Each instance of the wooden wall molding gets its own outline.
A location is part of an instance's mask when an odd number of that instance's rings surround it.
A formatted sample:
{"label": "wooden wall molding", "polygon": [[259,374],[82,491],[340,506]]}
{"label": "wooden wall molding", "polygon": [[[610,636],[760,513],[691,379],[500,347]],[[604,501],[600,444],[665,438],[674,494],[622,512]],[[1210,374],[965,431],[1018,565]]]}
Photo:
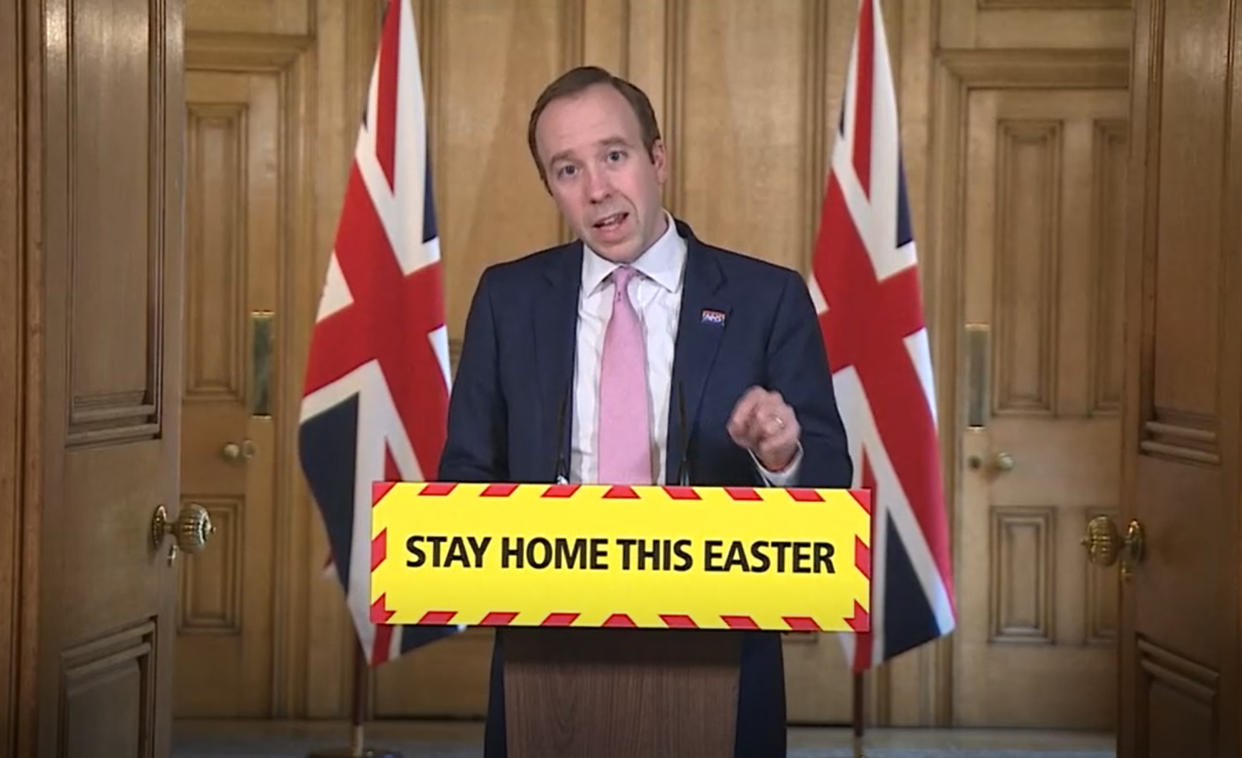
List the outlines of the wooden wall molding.
{"label": "wooden wall molding", "polygon": [[[1051,644],[1055,641],[1053,607],[1055,509],[1051,507],[996,507],[992,509],[989,579],[989,638],[992,643],[1027,643]],[[1030,558],[1031,575],[1026,583],[1016,575],[1021,567],[1022,557]],[[1029,618],[1019,612],[1017,608],[1029,605]]]}
{"label": "wooden wall molding", "polygon": [[269,72],[286,72],[314,45],[314,38],[309,36],[235,32],[220,32],[186,31],[186,70],[248,71]]}
{"label": "wooden wall molding", "polygon": [[43,381],[42,358],[42,256],[42,109],[37,107],[42,97],[41,13],[30,3],[9,3],[0,8],[0,113],[9,114],[0,124],[0,299],[5,317],[0,318],[0,460],[0,657],[0,753],[7,755],[33,755],[35,750],[37,689],[37,649],[42,498]]}
{"label": "wooden wall molding", "polygon": [[[1139,727],[1130,738],[1138,741],[1134,755],[1148,755],[1152,753],[1151,734],[1170,734],[1184,729],[1187,721],[1199,728],[1186,730],[1183,745],[1194,754],[1209,754],[1218,752],[1220,747],[1215,736],[1207,737],[1204,727],[1213,732],[1219,732],[1213,726],[1221,719],[1221,675],[1209,668],[1186,658],[1142,636],[1137,636],[1134,663],[1136,721]],[[1181,723],[1182,728],[1173,725]]]}
{"label": "wooden wall molding", "polygon": [[[1002,120],[998,123],[997,148],[997,183],[993,304],[995,338],[993,343],[994,415],[1053,415],[1057,410],[1057,304],[1060,294],[1061,183],[1063,147],[1061,122],[1042,119]],[[1035,340],[1025,345],[1017,335],[1021,320],[1035,319]],[[1020,375],[1023,358],[1015,353],[1030,351],[1038,357],[1028,376]],[[1038,217],[1022,217],[1023,201],[1039,198]],[[1036,289],[1035,301],[1022,301],[1018,294],[1024,287]],[[1034,154],[1034,165],[1026,165],[1020,153]]]}
{"label": "wooden wall molding", "polygon": [[60,668],[58,686],[62,716],[58,720],[58,755],[70,754],[72,745],[79,742],[72,730],[76,724],[99,722],[98,704],[110,695],[123,700],[136,699],[140,705],[137,715],[139,722],[134,736],[143,735],[148,743],[137,752],[150,753],[152,735],[156,733],[155,704],[157,665],[164,665],[155,661],[157,633],[156,617],[147,622],[100,637],[63,651],[59,657]]}
{"label": "wooden wall molding", "polygon": [[[237,359],[245,333],[243,310],[245,300],[244,251],[248,210],[244,192],[238,192],[231,197],[217,198],[224,213],[218,220],[225,243],[221,249],[205,250],[203,238],[188,224],[185,251],[186,281],[201,283],[186,287],[183,307],[188,329],[200,333],[184,347],[184,384],[182,402],[233,400],[245,404],[245,382],[243,361]],[[246,160],[247,106],[242,103],[215,104],[187,102],[186,127],[186,207],[190,216],[207,191],[196,179],[202,181],[204,170],[231,177],[226,186],[233,188],[245,187]],[[208,322],[201,313],[206,302],[226,303],[224,322]],[[223,156],[204,157],[202,150],[214,132],[226,147]],[[222,365],[203,353],[206,344],[221,348],[228,359]],[[218,333],[221,345],[203,339],[206,332]],[[220,286],[211,290],[200,282],[209,282]]]}
{"label": "wooden wall molding", "polygon": [[[685,91],[687,64],[686,59],[689,0],[665,0],[664,41],[664,104],[663,128],[664,142],[668,146],[672,163],[677,166],[681,163],[680,150],[684,147]],[[672,215],[677,216],[682,210],[686,192],[686,170],[682,169],[673,171],[665,189],[666,207]]]}
{"label": "wooden wall molding", "polygon": [[[439,48],[443,35],[439,33],[439,25],[442,15],[435,0],[413,0],[417,36],[420,55],[420,64],[428,113],[435,113],[438,108],[433,110],[431,105],[439,103],[438,82],[437,70],[441,60]],[[428,150],[432,150],[428,141]]]}
{"label": "wooden wall molding", "polygon": [[209,560],[187,561],[181,569],[177,630],[178,635],[242,635],[243,576],[245,561],[243,522],[244,501],[237,498],[199,497],[183,495],[182,505],[197,502],[208,510],[214,530]]}
{"label": "wooden wall molding", "polygon": [[806,110],[803,131],[803,143],[807,158],[804,203],[805,214],[802,271],[809,271],[816,240],[829,166],[829,149],[834,140],[836,130],[831,126],[837,122],[836,114],[828,113],[830,52],[827,42],[829,35],[829,10],[826,4],[815,0],[808,0],[804,7],[806,44],[804,73]]}
{"label": "wooden wall molding", "polygon": [[942,78],[947,75],[952,81],[948,86],[960,88],[965,92],[974,89],[1004,89],[1029,87],[1086,88],[1126,88],[1129,80],[1129,59],[1127,50],[1002,49],[964,49],[944,48],[936,52]]}
{"label": "wooden wall molding", "polygon": [[560,0],[560,10],[558,17],[561,30],[561,68],[566,70],[583,64],[586,41],[586,15],[585,0]]}
{"label": "wooden wall molding", "polygon": [[[586,45],[586,13],[585,0],[559,0],[559,10],[557,17],[561,35],[560,44],[560,71],[567,71],[575,67],[583,65]],[[575,238],[574,232],[567,221],[558,212],[556,220],[556,238],[559,244],[567,244]]]}
{"label": "wooden wall molding", "polygon": [[1220,441],[1216,430],[1217,421],[1214,417],[1167,410],[1157,406],[1152,412],[1157,420],[1146,421],[1143,426],[1143,438],[1140,442],[1140,448],[1144,454],[1176,460],[1217,465],[1221,464]]}
{"label": "wooden wall molding", "polygon": [[[415,6],[416,32],[419,46],[421,70],[427,119],[427,154],[433,157],[441,155],[442,107],[442,88],[440,82],[439,67],[445,59],[443,48],[446,36],[441,26],[444,15],[437,0],[414,0]],[[433,160],[431,164],[433,174],[432,189],[436,200],[437,222],[443,217],[443,192],[435,189],[444,187],[442,181],[436,181],[434,177],[439,162]]]}
{"label": "wooden wall molding", "polygon": [[1113,305],[1120,299],[1124,303],[1124,283],[1113,278],[1114,271],[1120,271],[1124,261],[1124,241],[1111,232],[1107,219],[1112,212],[1120,215],[1117,228],[1124,229],[1126,191],[1125,176],[1128,153],[1128,124],[1120,119],[1096,122],[1093,137],[1093,151],[1095,185],[1092,189],[1092,236],[1101,252],[1091,274],[1092,301],[1089,328],[1090,349],[1088,411],[1090,415],[1119,415],[1121,406],[1123,366],[1112,362],[1114,356],[1121,360],[1124,345],[1114,344],[1125,340],[1119,326],[1111,321],[1115,312]]}
{"label": "wooden wall molding", "polygon": [[1042,11],[1065,10],[1110,9],[1129,9],[1132,0],[977,0],[977,7],[980,11],[1001,10],[1033,10]]}

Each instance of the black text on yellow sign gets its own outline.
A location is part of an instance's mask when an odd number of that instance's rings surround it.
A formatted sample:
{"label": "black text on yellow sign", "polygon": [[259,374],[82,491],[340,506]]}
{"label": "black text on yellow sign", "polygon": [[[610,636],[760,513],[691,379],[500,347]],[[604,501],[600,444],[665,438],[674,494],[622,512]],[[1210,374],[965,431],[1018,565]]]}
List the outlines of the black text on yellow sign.
{"label": "black text on yellow sign", "polygon": [[608,570],[615,564],[623,571],[692,571],[696,566],[696,553],[706,572],[836,573],[833,565],[834,545],[825,541],[781,540],[740,540],[706,539],[695,550],[695,540],[685,539],[530,537],[501,537],[498,541],[491,536],[415,534],[406,539],[407,559],[408,568],[484,568],[493,564],[501,569]]}

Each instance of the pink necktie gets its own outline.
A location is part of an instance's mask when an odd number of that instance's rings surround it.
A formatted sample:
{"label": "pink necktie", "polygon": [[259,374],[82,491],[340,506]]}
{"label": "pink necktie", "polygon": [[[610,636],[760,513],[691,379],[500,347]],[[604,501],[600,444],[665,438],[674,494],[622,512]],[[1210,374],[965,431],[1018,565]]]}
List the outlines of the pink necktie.
{"label": "pink necktie", "polygon": [[611,274],[614,290],[612,314],[605,331],[599,392],[599,482],[605,484],[652,484],[651,436],[646,384],[646,357],[642,325],[628,294],[628,284],[637,272],[629,267],[620,267]]}

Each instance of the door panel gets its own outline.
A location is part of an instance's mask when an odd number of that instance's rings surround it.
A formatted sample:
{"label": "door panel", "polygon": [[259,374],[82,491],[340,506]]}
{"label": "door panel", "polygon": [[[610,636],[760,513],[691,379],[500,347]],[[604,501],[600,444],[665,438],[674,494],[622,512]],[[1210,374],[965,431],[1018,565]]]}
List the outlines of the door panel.
{"label": "door panel", "polygon": [[1236,209],[1240,200],[1238,63],[1234,52],[1240,42],[1236,3],[1230,0],[1142,1],[1136,3],[1133,101],[1134,149],[1131,156],[1130,229],[1127,247],[1127,368],[1134,381],[1128,384],[1125,400],[1122,534],[1131,518],[1143,527],[1145,549],[1122,584],[1120,756],[1235,756],[1238,749],[1238,535],[1242,342],[1237,325],[1242,322],[1242,287],[1237,246]]}
{"label": "door panel", "polygon": [[44,497],[40,619],[40,754],[62,756],[167,755],[169,749],[170,693],[175,571],[168,560],[169,542],[152,545],[151,517],[159,504],[176,513],[179,429],[181,238],[181,5],[175,0],[53,0],[45,4],[43,226],[44,244]]}
{"label": "door panel", "polygon": [[1110,729],[1115,721],[1115,586],[1091,571],[1079,542],[1089,518],[1118,508],[1123,285],[1120,242],[1123,226],[1127,96],[1125,90],[980,90],[971,92],[968,108],[965,264],[969,425],[964,435],[958,576],[961,626],[957,634],[955,714],[960,725]]}

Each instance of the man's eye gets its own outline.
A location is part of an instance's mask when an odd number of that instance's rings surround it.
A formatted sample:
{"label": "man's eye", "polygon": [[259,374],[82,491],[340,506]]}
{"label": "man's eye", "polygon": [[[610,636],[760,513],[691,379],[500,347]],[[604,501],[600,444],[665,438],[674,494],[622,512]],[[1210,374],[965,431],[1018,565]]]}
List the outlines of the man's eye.
{"label": "man's eye", "polygon": [[572,165],[563,165],[556,170],[556,176],[559,178],[567,178],[576,174],[576,167]]}
{"label": "man's eye", "polygon": [[618,162],[624,159],[625,155],[625,152],[621,150],[613,150],[608,152],[608,160],[612,162]]}

